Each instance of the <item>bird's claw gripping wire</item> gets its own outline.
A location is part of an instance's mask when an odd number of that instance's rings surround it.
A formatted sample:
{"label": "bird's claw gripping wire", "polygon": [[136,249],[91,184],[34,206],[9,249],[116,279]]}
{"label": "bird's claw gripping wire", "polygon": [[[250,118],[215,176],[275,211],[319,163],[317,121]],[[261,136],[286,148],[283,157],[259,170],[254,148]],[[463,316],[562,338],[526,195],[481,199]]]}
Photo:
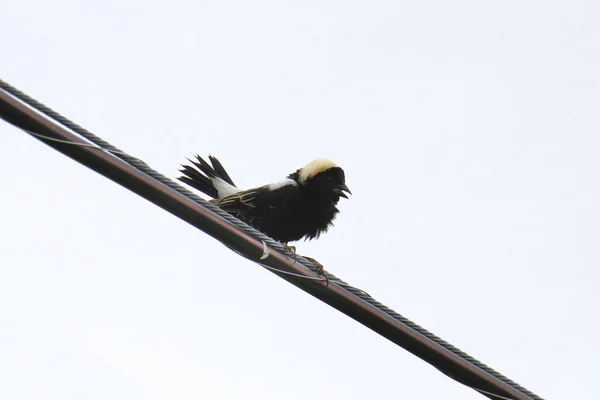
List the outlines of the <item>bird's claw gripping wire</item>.
{"label": "bird's claw gripping wire", "polygon": [[[323,265],[317,261],[313,258],[305,256],[302,256],[306,259],[313,263],[316,273],[323,277],[326,283],[327,288],[329,284],[329,279],[325,274]],[[290,246],[284,243],[284,251],[294,260],[294,264],[297,260],[296,246]]]}
{"label": "bird's claw gripping wire", "polygon": [[315,267],[315,272],[323,277],[326,283],[326,288],[328,287],[329,283],[329,279],[325,273],[324,266],[313,258],[305,256],[303,257],[310,261],[311,261]]}
{"label": "bird's claw gripping wire", "polygon": [[284,243],[283,245],[284,247],[284,251],[290,255],[291,255],[294,260],[296,259],[296,247],[294,246],[290,246]]}
{"label": "bird's claw gripping wire", "polygon": [[290,246],[286,243],[283,243],[284,251],[285,253],[291,257],[294,261],[292,265],[295,265],[297,258],[296,247],[294,246]]}

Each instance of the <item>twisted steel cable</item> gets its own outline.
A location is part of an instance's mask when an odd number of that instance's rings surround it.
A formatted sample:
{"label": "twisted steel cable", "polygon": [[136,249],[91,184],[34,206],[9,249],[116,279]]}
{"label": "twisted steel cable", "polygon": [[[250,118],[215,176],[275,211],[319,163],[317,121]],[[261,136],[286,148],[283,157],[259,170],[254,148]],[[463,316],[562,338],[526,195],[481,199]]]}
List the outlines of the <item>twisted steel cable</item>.
{"label": "twisted steel cable", "polygon": [[[85,129],[59,114],[53,110],[0,79],[0,88],[26,104],[56,121],[102,149],[112,154],[140,171],[153,178],[186,197],[192,200],[231,223],[237,228],[261,241],[270,247],[284,253],[286,250],[284,246],[211,203],[203,199],[184,187],[153,169],[144,162],[137,158],[126,153]],[[422,335],[449,351],[534,400],[542,400],[542,398],[459,349],[378,301],[364,291],[351,285],[332,274],[324,272],[329,281],[342,288]],[[297,263],[317,273],[317,266],[298,254],[296,258]],[[447,371],[440,371],[464,384],[461,380]],[[505,398],[473,387],[473,389],[495,396],[500,399]]]}

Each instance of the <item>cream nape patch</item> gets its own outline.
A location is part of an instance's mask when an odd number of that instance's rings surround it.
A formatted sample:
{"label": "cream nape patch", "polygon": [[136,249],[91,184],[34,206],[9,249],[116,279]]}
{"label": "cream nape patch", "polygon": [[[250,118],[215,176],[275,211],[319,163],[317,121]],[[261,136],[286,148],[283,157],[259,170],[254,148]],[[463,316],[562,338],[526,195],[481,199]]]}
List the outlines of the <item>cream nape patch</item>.
{"label": "cream nape patch", "polygon": [[307,179],[316,175],[321,172],[338,166],[332,161],[327,159],[321,158],[322,159],[317,159],[311,162],[301,169],[297,180],[301,183],[305,183]]}

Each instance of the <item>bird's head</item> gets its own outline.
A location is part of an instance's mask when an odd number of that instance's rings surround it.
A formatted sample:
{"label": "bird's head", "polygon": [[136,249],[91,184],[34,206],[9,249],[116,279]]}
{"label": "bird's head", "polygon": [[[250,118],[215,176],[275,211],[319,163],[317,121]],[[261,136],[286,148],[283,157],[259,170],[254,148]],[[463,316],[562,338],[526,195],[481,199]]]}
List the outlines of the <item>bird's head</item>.
{"label": "bird's head", "polygon": [[341,197],[348,198],[347,193],[352,194],[345,183],[345,175],[343,169],[328,159],[316,159],[289,176],[289,178],[293,179],[301,186],[312,192],[326,195],[336,202]]}

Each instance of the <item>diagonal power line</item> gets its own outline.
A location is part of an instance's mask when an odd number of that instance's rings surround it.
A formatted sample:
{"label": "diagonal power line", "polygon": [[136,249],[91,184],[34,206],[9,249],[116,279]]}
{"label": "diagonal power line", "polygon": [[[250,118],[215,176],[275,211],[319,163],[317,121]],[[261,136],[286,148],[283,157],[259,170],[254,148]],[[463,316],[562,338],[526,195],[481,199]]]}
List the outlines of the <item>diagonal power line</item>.
{"label": "diagonal power line", "polygon": [[325,273],[330,284],[324,283],[312,262],[298,255],[295,259],[286,254],[282,245],[278,243],[149,167],[146,163],[120,150],[6,83],[0,79],[0,117],[64,154],[143,197],[215,238],[237,253],[267,268],[282,278],[347,315],[422,359],[453,379],[477,391],[491,399],[542,400],[538,396],[379,302],[363,291],[350,285],[331,274]]}

